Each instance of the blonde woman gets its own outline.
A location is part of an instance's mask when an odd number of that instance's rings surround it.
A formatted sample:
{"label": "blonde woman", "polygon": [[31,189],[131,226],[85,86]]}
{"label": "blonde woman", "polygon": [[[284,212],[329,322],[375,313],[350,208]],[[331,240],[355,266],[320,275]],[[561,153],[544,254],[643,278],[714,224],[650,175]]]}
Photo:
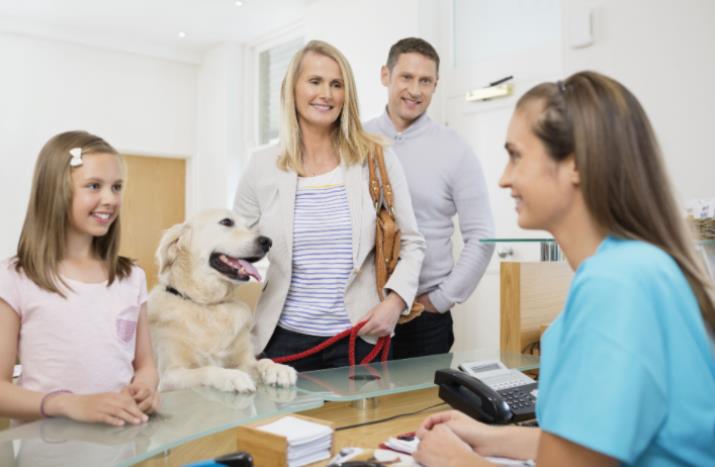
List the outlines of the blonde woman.
{"label": "blonde woman", "polygon": [[421,443],[414,457],[424,466],[492,465],[479,455],[536,459],[536,466],[715,466],[715,311],[712,282],[694,253],[692,240],[675,201],[651,124],[635,96],[617,81],[593,72],[580,72],[559,83],[544,83],[528,91],[518,102],[507,133],[508,162],[499,184],[511,191],[521,228],[548,230],[555,236],[575,273],[565,307],[543,336],[537,414],[540,428],[487,426],[453,410],[428,417],[418,432]]}
{"label": "blonde woman", "polygon": [[[270,263],[263,292],[257,306],[254,336],[257,351],[273,358],[302,352],[366,319],[357,341],[356,356],[358,360],[368,354],[377,338],[391,334],[401,314],[406,313],[415,296],[424,252],[424,240],[418,231],[403,171],[392,151],[385,148],[385,158],[394,193],[396,217],[402,232],[400,262],[385,287],[387,293],[384,302],[379,300],[375,284],[374,254],[375,209],[368,191],[367,154],[377,150],[380,142],[366,133],[361,126],[354,78],[347,60],[336,48],[322,41],[311,41],[294,56],[282,85],[281,153],[276,156],[253,157],[239,184],[234,209],[262,234],[272,239],[273,245],[268,256]],[[348,349],[346,340],[311,357],[290,363],[300,371],[348,365]]]}

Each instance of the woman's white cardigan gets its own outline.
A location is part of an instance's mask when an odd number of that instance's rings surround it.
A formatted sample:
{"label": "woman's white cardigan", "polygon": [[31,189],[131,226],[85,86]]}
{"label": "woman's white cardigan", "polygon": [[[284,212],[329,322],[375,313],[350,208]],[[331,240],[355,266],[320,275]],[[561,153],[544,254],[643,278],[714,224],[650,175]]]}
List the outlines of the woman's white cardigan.
{"label": "woman's white cardigan", "polygon": [[[256,307],[253,337],[256,353],[262,352],[276,327],[290,287],[292,270],[293,217],[298,175],[293,171],[281,171],[277,165],[278,155],[264,153],[253,156],[240,179],[233,209],[245,220],[247,226],[270,238],[273,244],[267,256],[270,262],[261,296]],[[344,166],[345,185],[351,215],[353,270],[348,280],[345,293],[345,307],[352,323],[356,325],[378,302],[374,263],[375,225],[376,212],[368,190],[369,173],[367,163],[360,165]],[[411,304],[417,291],[420,271],[425,251],[425,242],[418,229],[405,176],[399,161],[391,149],[385,148],[385,160],[393,190],[395,215],[401,231],[400,261],[384,288],[396,292],[406,303]]]}

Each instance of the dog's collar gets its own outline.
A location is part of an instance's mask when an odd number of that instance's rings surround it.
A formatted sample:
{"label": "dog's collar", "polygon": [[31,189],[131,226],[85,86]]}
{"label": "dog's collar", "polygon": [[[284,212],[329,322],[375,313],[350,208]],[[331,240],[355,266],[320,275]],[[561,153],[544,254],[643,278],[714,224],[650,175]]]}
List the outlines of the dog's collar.
{"label": "dog's collar", "polygon": [[168,285],[165,288],[166,292],[170,293],[176,296],[195,304],[204,304],[206,305],[211,304],[218,305],[229,302],[227,300],[215,303],[206,303],[198,302],[194,300],[190,297],[182,293],[178,290],[172,286]]}
{"label": "dog's collar", "polygon": [[166,291],[183,299],[186,300],[192,301],[189,297],[185,295],[180,292],[175,288],[171,286],[166,286]]}

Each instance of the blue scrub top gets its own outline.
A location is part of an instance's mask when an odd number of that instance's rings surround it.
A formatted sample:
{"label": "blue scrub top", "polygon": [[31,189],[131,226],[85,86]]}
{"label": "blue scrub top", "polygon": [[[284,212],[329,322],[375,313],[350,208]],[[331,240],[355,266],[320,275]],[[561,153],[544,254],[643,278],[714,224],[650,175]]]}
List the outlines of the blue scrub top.
{"label": "blue scrub top", "polygon": [[646,466],[667,466],[676,465],[715,466],[715,366],[711,338],[706,330],[697,301],[685,277],[673,259],[659,248],[644,242],[607,237],[593,256],[583,261],[575,274],[564,309],[543,335],[537,416],[542,430],[617,459],[626,465]]}

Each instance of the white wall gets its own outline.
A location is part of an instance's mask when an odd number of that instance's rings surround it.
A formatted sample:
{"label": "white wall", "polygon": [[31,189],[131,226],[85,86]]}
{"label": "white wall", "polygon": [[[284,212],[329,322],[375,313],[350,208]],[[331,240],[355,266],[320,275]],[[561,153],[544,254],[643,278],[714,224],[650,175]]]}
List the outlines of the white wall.
{"label": "white wall", "polygon": [[715,148],[712,143],[713,123],[713,111],[715,104],[715,2],[708,0],[655,1],[651,0],[563,0],[562,4],[564,15],[564,36],[570,23],[580,10],[593,8],[594,45],[586,48],[572,49],[565,40],[563,46],[564,75],[584,69],[590,69],[608,74],[622,82],[638,97],[652,121],[660,141],[669,170],[682,201],[695,197],[715,197]]}
{"label": "white wall", "polygon": [[84,129],[102,136],[121,152],[185,157],[194,153],[196,128],[196,66],[122,53],[0,32],[0,56],[3,60],[0,76],[0,183],[0,209],[3,219],[0,231],[0,259],[14,254],[27,204],[35,159],[41,147],[53,135],[66,130]]}
{"label": "white wall", "polygon": [[237,44],[226,43],[215,47],[205,54],[199,69],[197,91],[197,148],[196,157],[191,160],[191,180],[192,200],[188,209],[190,213],[209,208],[231,207],[240,175],[241,151],[243,147],[243,116],[241,98],[242,79],[241,66],[244,51],[243,47]]}

